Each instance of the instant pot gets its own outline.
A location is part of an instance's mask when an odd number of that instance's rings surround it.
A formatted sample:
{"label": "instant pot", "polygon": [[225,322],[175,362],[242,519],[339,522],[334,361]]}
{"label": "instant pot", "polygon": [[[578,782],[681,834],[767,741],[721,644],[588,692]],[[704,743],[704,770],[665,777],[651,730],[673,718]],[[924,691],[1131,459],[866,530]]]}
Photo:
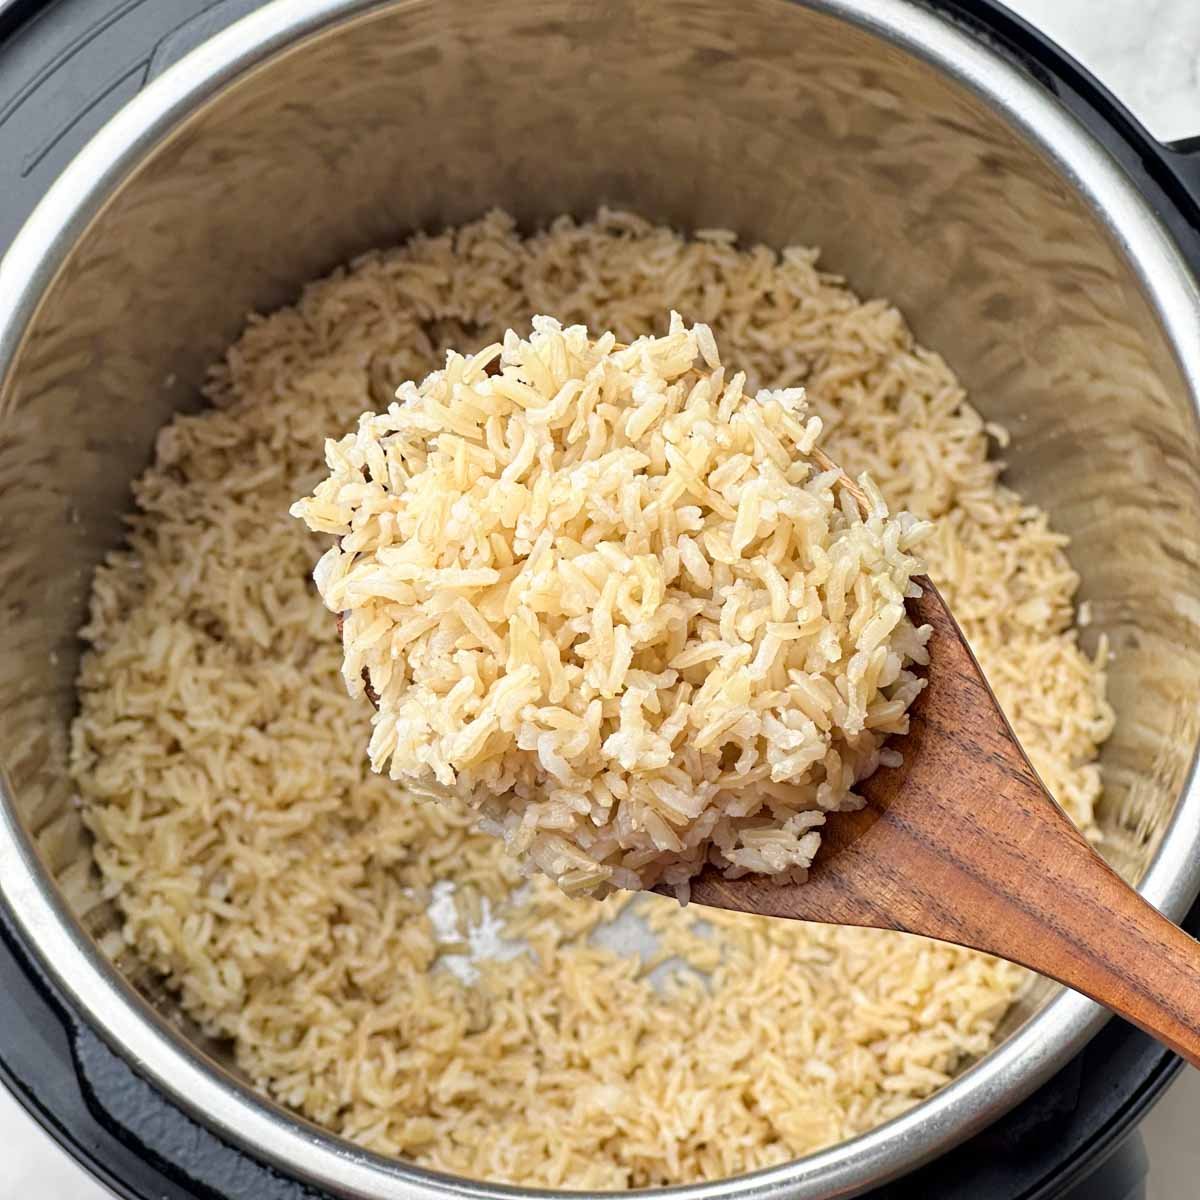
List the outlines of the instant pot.
{"label": "instant pot", "polygon": [[[48,1132],[119,1195],[136,1200],[494,1199],[521,1193],[408,1167],[358,1150],[261,1099],[125,952],[113,908],[98,888],[64,768],[79,626],[93,566],[120,539],[130,480],[149,462],[155,432],[175,411],[196,407],[198,380],[251,311],[286,303],[300,283],[362,250],[502,204],[527,225],[612,202],[685,228],[720,225],[772,244],[814,243],[859,292],[895,299],[922,341],[945,354],[987,417],[1009,426],[1008,477],[1068,532],[1092,618],[1084,641],[1108,635],[1117,732],[1103,753],[1105,850],[1156,906],[1200,931],[1200,789],[1192,775],[1200,728],[1200,143],[1159,144],[1078,64],[991,0],[604,0],[275,0],[13,0],[0,6],[0,348],[0,1076]],[[1077,995],[1042,981],[1010,1013],[998,1048],[926,1103],[859,1139],[751,1177],[670,1191],[681,1200],[871,1197],[875,1200],[1133,1200],[1144,1195],[1146,1160],[1135,1126],[1175,1073],[1179,1060]]]}

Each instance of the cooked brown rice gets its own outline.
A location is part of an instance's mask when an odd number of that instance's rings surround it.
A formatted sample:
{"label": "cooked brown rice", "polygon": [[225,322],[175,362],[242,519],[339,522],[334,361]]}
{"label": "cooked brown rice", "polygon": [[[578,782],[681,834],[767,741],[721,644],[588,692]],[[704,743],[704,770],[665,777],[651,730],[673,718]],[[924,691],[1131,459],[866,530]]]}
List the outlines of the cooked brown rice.
{"label": "cooked brown rice", "polygon": [[[740,247],[722,232],[687,239],[624,213],[521,237],[502,214],[365,258],[306,289],[296,306],[253,321],[212,376],[210,411],[178,418],[161,432],[155,463],[137,483],[129,541],[96,575],[74,736],[74,769],[105,885],[123,911],[125,940],[177,990],[183,1007],[211,1033],[230,1040],[239,1065],[274,1097],[370,1148],[464,1175],[550,1186],[623,1187],[716,1178],[787,1160],[870,1128],[927,1096],[989,1044],[1024,975],[1014,966],[918,938],[682,910],[656,895],[571,902],[543,878],[524,886],[501,846],[447,807],[414,800],[369,769],[362,751],[368,708],[344,693],[338,635],[309,578],[322,542],[287,515],[288,504],[322,478],[321,437],[388,403],[395,386],[439,366],[444,346],[487,345],[536,311],[615,331],[624,342],[651,330],[668,309],[711,325],[728,360],[749,371],[751,388],[804,384],[832,456],[856,474],[869,467],[890,504],[938,521],[922,550],[1047,785],[1086,830],[1099,789],[1096,748],[1111,729],[1102,665],[1081,653],[1072,624],[1076,578],[1047,519],[998,484],[984,426],[941,358],[915,345],[898,314],[883,301],[862,302],[816,266],[814,251]],[[644,957],[618,952],[612,919],[633,908],[660,933],[659,949]]]}
{"label": "cooked brown rice", "polygon": [[420,794],[476,810],[516,855],[573,894],[646,889],[664,881],[686,900],[689,879],[709,861],[732,877],[755,872],[786,883],[805,880],[827,814],[862,806],[852,787],[876,769],[888,734],[907,732],[907,707],[923,684],[906,666],[929,660],[904,606],[921,566],[911,552],[933,527],[903,512],[893,516],[866,475],[861,482],[869,514],[846,493],[840,472],[811,457],[822,428],[798,388],[746,394],[744,373],[725,374],[711,330],[670,315],[670,332],[627,345],[536,315],[529,339],[507,330],[503,341],[468,356],[455,352],[420,384],[405,381],[384,413],[362,415],[354,431],[325,445],[330,475],[291,512],[334,540],[313,572],[322,600],[343,619],[344,679],[354,697],[372,687],[371,765]]}

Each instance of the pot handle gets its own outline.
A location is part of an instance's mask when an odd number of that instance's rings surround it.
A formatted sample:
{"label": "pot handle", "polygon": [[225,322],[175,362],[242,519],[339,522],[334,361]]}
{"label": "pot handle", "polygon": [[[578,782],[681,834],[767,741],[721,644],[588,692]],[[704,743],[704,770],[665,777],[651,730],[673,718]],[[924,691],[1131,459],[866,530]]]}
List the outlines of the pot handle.
{"label": "pot handle", "polygon": [[1196,272],[1200,272],[1200,136],[1164,142],[1153,138],[1126,106],[1086,68],[1031,23],[1012,11],[1003,0],[917,0],[968,34],[1008,59],[1013,66],[1048,93],[1101,141],[1155,208],[1160,208],[1155,189],[1163,189],[1178,213],[1162,213]]}
{"label": "pot handle", "polygon": [[1200,229],[1200,134],[1189,138],[1173,140],[1164,144],[1164,156],[1168,166],[1191,200],[1194,210],[1195,225]]}

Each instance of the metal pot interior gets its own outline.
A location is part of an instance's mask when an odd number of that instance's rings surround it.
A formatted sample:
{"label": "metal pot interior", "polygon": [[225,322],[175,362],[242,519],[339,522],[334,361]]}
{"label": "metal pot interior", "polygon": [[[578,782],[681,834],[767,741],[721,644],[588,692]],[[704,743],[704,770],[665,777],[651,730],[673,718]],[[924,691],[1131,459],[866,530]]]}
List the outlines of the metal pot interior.
{"label": "metal pot interior", "polygon": [[[566,0],[414,0],[332,22],[220,84],[164,137],[146,136],[85,229],[81,212],[46,250],[62,259],[8,364],[0,400],[0,750],[17,816],[78,920],[159,1007],[171,1001],[122,954],[111,906],[102,901],[64,767],[80,626],[93,565],[121,539],[130,481],[150,460],[156,432],[175,410],[195,408],[201,375],[251,312],[289,301],[301,283],[361,251],[501,205],[532,228],[565,211],[583,215],[608,202],[686,229],[718,225],[772,245],[815,244],[860,293],[895,300],[922,342],[946,356],[987,418],[1010,428],[1007,478],[1073,537],[1072,558],[1094,617],[1084,641],[1106,633],[1113,647],[1109,692],[1120,719],[1103,757],[1105,852],[1130,881],[1142,879],[1184,792],[1200,727],[1200,455],[1194,405],[1158,305],[1129,256],[1128,243],[1043,149],[986,95],[898,43],[907,5],[881,5],[876,28],[830,6],[751,0],[734,14],[718,0],[619,1],[582,6]],[[1058,990],[1041,984],[1008,1017],[1007,1033],[1021,1029]],[[199,53],[188,68],[200,82],[213,67]]]}

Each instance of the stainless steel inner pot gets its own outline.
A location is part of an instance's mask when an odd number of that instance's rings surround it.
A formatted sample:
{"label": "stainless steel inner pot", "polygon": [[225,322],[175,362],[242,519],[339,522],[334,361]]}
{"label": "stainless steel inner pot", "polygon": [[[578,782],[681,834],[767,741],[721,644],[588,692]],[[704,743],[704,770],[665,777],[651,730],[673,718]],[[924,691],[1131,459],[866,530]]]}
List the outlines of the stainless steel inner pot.
{"label": "stainless steel inner pot", "polygon": [[[0,893],[37,954],[99,1032],[137,1071],[227,1138],[295,1176],[352,1197],[496,1196],[508,1190],[439,1176],[360,1152],[252,1095],[123,953],[111,907],[101,900],[64,768],[80,622],[93,566],[119,539],[131,480],[150,460],[155,432],[176,410],[195,408],[200,376],[251,311],[288,301],[300,283],[364,249],[502,205],[528,225],[613,202],[685,228],[721,225],[772,244],[815,243],[860,292],[896,300],[923,341],[946,355],[985,414],[1012,430],[1008,478],[1068,532],[1094,620],[1084,639],[1107,634],[1113,648],[1110,693],[1121,719],[1104,755],[1106,851],[1151,900],[1178,917],[1197,892],[1200,792],[1189,779],[1200,726],[1200,305],[1195,282],[1148,207],[1104,151],[1033,82],[965,33],[905,0],[656,0],[499,0],[485,7],[465,0],[279,0],[210,42],[162,77],[99,134],[46,198],[0,268],[0,758],[8,771],[0,831]],[[1077,995],[1043,984],[1010,1014],[1004,1044],[928,1102],[867,1136],[759,1175],[679,1191],[687,1196],[843,1197],[902,1172],[966,1137],[1031,1091],[1098,1029],[1103,1014]]]}

